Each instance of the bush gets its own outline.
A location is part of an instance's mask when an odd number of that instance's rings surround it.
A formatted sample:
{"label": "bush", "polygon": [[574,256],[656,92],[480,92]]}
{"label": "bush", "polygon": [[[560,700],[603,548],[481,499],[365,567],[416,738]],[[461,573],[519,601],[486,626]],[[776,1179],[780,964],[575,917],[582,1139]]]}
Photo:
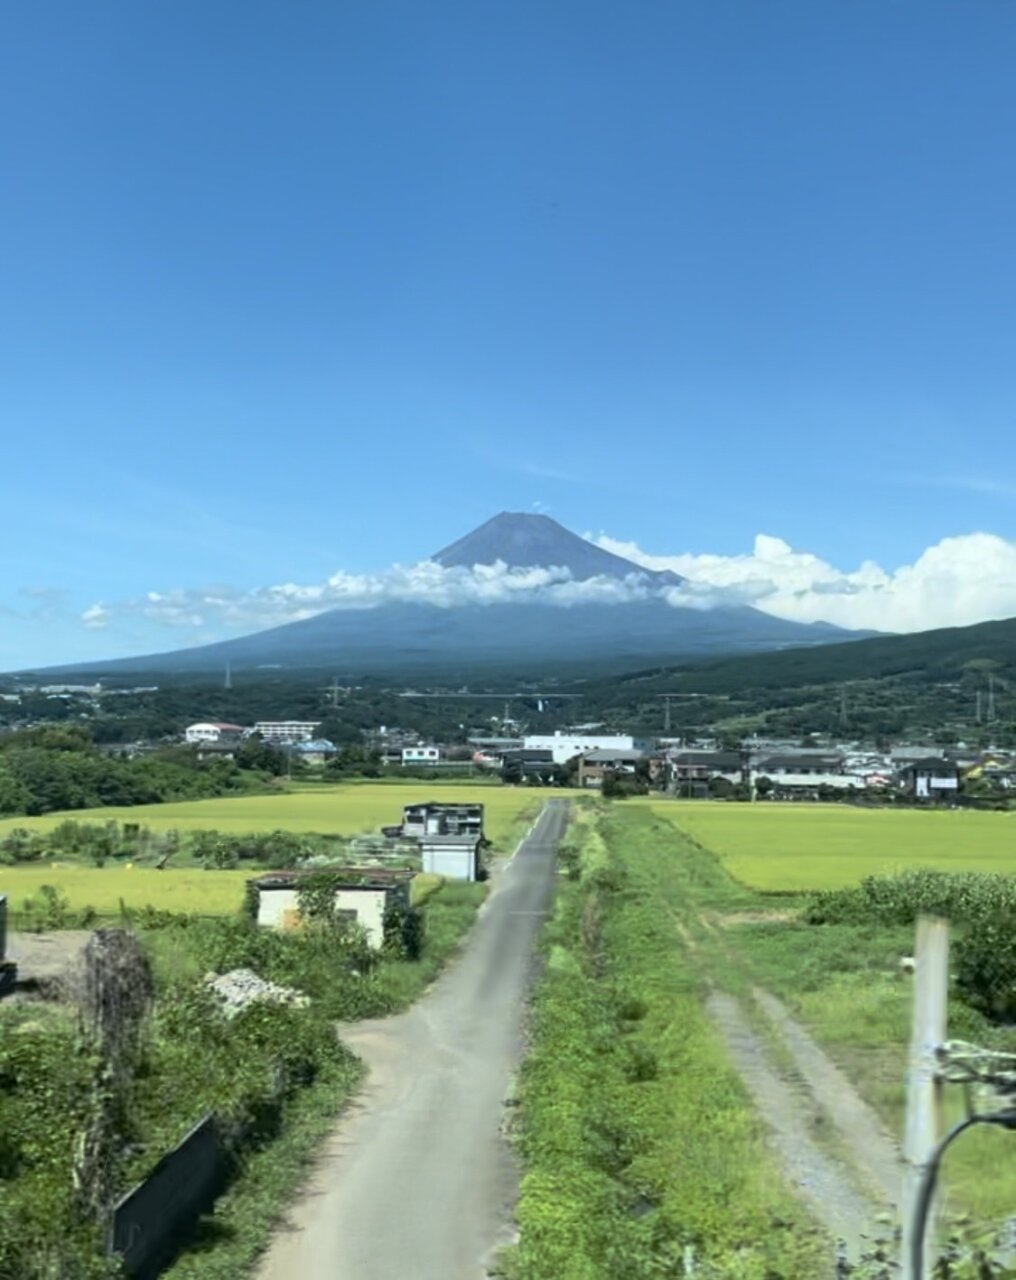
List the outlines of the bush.
{"label": "bush", "polygon": [[959,940],[955,949],[955,980],[957,989],[967,1004],[993,1020],[1010,1022],[1016,1019],[1016,931],[1012,915],[1005,913],[997,913],[982,919]]}
{"label": "bush", "polygon": [[809,924],[847,923],[858,924],[877,922],[901,925],[913,923],[921,914],[938,915],[957,922],[971,923],[999,912],[1006,912],[1016,919],[1016,876],[974,872],[954,873],[931,870],[916,870],[885,877],[865,877],[859,887],[821,892],[810,899],[803,915]]}

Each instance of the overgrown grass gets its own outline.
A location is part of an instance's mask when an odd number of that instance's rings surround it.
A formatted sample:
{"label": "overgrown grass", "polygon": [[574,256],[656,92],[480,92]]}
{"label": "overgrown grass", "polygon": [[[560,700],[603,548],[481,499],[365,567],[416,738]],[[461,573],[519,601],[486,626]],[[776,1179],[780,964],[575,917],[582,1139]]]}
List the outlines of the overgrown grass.
{"label": "overgrown grass", "polygon": [[532,1003],[532,1048],[521,1074],[523,1180],[518,1210],[520,1241],[513,1265],[521,1280],[608,1280],[686,1274],[695,1259],[696,1275],[798,1280],[820,1273],[821,1245],[794,1200],[783,1190],[764,1144],[762,1129],[703,1011],[699,975],[688,959],[673,913],[681,913],[686,895],[684,880],[649,814],[633,810],[571,837],[579,842],[546,934],[547,966]]}
{"label": "overgrown grass", "polygon": [[[426,900],[424,950],[416,962],[385,957],[378,963],[321,931],[274,933],[241,920],[187,917],[155,919],[141,934],[156,971],[157,997],[142,1068],[129,1110],[131,1131],[120,1174],[122,1190],[141,1178],[205,1111],[213,1109],[232,1136],[238,1175],[173,1269],[172,1275],[224,1280],[244,1275],[287,1202],[315,1146],[360,1078],[361,1067],[337,1038],[334,1020],[388,1013],[408,1006],[450,958],[473,920],[488,886],[445,882]],[[95,1232],[77,1223],[71,1204],[70,1156],[87,1115],[93,1066],[80,1041],[74,1016],[43,1009],[33,1015],[0,1008],[0,1276],[20,1280],[96,1280],[107,1273]],[[309,1008],[255,1005],[230,1022],[214,1011],[200,980],[204,973],[242,966],[311,995]]]}
{"label": "overgrown grass", "polygon": [[[788,919],[767,920],[767,914],[788,908],[787,898],[750,891],[727,876],[727,865],[684,832],[656,824],[660,867],[678,871],[684,884],[675,907],[699,948],[699,963],[712,979],[737,994],[748,995],[753,985],[765,986],[787,1002],[878,1111],[891,1134],[902,1133],[906,1055],[912,1009],[912,983],[898,971],[900,957],[911,954],[914,941],[913,907],[900,901],[901,888],[912,883],[921,893],[919,905],[928,908],[948,902],[995,901],[1002,890],[997,878],[970,874],[914,873],[873,886],[870,893],[850,888],[822,898],[814,919],[836,919],[820,925],[805,923],[806,898],[798,899],[799,911]],[[1016,1138],[1000,1132],[976,1130],[959,1142],[946,1161],[942,1180],[948,1211],[971,1214],[984,1223],[996,1222],[1012,1214],[1016,1201]],[[949,1035],[998,1047],[1015,1048],[1013,1034],[990,1025],[954,992],[949,1008]],[[964,1103],[957,1089],[946,1090],[948,1116],[958,1119]],[[703,916],[716,922],[713,931],[702,930],[695,920]]]}

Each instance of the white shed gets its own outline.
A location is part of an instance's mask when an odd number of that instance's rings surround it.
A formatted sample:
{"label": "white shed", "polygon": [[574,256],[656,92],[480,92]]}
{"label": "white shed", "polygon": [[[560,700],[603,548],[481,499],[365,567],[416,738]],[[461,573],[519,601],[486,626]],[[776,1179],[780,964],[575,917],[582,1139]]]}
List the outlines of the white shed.
{"label": "white shed", "polygon": [[423,872],[438,874],[450,879],[474,881],[478,878],[480,840],[473,834],[427,834],[420,839]]}
{"label": "white shed", "polygon": [[[379,948],[384,940],[384,917],[387,907],[398,902],[408,904],[409,884],[412,872],[381,869],[362,873],[364,879],[358,880],[353,872],[335,887],[335,909],[338,916],[363,928],[372,947]],[[299,894],[300,882],[306,873],[280,872],[264,875],[254,881],[258,896],[256,917],[258,925],[278,929],[296,928],[300,925]]]}

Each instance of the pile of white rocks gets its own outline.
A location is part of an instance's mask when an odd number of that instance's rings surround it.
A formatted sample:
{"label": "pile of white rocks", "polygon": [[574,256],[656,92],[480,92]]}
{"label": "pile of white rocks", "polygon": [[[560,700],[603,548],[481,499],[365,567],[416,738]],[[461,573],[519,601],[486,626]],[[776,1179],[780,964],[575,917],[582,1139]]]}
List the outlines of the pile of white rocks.
{"label": "pile of white rocks", "polygon": [[278,985],[263,979],[249,969],[236,969],[221,975],[209,974],[205,976],[205,983],[220,1002],[224,1015],[228,1018],[234,1017],[254,1002],[263,1001],[305,1007],[309,1002],[309,998],[295,989]]}

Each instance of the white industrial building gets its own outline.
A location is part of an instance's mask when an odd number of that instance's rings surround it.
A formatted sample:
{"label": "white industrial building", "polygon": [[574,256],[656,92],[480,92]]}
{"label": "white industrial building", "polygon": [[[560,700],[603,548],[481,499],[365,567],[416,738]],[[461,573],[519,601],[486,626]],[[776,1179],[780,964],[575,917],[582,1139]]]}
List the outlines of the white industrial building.
{"label": "white industrial building", "polygon": [[304,722],[291,720],[289,721],[260,721],[255,724],[253,733],[260,735],[265,742],[273,744],[287,744],[310,741],[315,737],[319,727],[319,722]]}
{"label": "white industrial building", "polygon": [[595,750],[645,750],[648,744],[629,735],[587,735],[558,730],[553,735],[529,735],[524,738],[524,749],[529,750],[551,750],[554,764],[562,765],[579,756]]}
{"label": "white industrial building", "polygon": [[220,722],[200,722],[188,726],[185,731],[185,741],[190,744],[227,743],[239,742],[246,732],[242,726]]}

